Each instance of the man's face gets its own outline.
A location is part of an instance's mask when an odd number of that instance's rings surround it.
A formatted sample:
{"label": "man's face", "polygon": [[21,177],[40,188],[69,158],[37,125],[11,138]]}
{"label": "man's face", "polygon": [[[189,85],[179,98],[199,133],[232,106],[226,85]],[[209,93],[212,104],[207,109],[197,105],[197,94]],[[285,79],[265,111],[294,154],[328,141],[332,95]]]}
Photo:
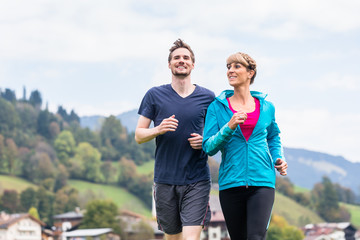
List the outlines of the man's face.
{"label": "man's face", "polygon": [[169,63],[169,67],[171,70],[172,74],[176,76],[180,76],[184,77],[189,76],[191,72],[194,67],[194,64],[191,58],[191,55],[189,50],[185,48],[179,48],[175,50],[174,50],[171,55],[171,59]]}

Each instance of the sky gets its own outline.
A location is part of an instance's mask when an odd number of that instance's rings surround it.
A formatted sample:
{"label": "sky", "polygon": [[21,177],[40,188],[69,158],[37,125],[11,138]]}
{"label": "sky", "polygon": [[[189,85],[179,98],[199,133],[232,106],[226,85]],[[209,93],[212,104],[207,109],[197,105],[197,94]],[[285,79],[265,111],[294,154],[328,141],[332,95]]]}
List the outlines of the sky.
{"label": "sky", "polygon": [[33,90],[40,90],[45,105],[54,113],[60,105],[69,111],[74,110],[79,116],[104,115],[116,115],[138,108],[144,94],[150,87],[170,83],[171,75],[167,61],[169,50],[175,40],[181,38],[191,46],[195,54],[195,67],[192,73],[192,82],[210,89],[217,95],[223,90],[230,89],[226,76],[226,57],[238,51],[247,53],[257,61],[258,74],[251,89],[269,94],[267,100],[272,101],[276,108],[276,119],[281,130],[281,139],[285,147],[301,148],[342,156],[353,162],[359,162],[360,112],[358,93],[360,88],[360,0],[255,0],[251,1],[233,0],[223,1],[199,0],[195,1],[147,0],[106,0],[102,1],[86,0],[31,0],[0,0],[0,89],[10,88],[15,91],[17,98],[22,98],[25,86],[27,98]]}

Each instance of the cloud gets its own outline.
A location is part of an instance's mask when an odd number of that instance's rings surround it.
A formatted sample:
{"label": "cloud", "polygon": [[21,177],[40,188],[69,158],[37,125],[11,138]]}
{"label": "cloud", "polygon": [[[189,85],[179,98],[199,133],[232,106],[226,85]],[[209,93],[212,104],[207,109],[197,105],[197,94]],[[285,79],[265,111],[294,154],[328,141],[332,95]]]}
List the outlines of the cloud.
{"label": "cloud", "polygon": [[[268,2],[264,0],[243,2],[239,1],[214,2],[210,4],[203,1],[185,1],[186,10],[182,7],[174,7],[172,3],[161,1],[148,2],[144,1],[107,1],[103,2],[91,1],[75,1],[50,2],[46,1],[2,1],[0,11],[0,30],[3,34],[0,43],[0,50],[3,57],[14,59],[22,58],[61,61],[83,61],[88,62],[111,61],[130,57],[159,56],[157,51],[179,35],[188,36],[195,39],[212,39],[216,35],[214,42],[221,39],[222,34],[238,36],[243,33],[245,39],[247,34],[253,34],[274,39],[296,39],[309,37],[319,29],[331,32],[342,32],[358,29],[360,25],[360,18],[357,13],[360,3],[356,1],[290,1],[281,0]],[[238,45],[238,41],[224,38],[222,42],[228,42],[229,45],[215,44],[224,48]],[[309,34],[304,26],[311,26],[315,28]]]}
{"label": "cloud", "polygon": [[357,153],[358,148],[357,143],[360,136],[360,113],[357,112],[345,114],[340,114],[336,111],[331,112],[323,109],[310,108],[305,110],[281,109],[277,109],[277,121],[281,130],[281,136],[283,140],[283,145],[289,147],[295,147],[324,152],[336,155],[342,155],[350,161],[360,161],[359,155]]}
{"label": "cloud", "polygon": [[340,72],[330,72],[332,73],[327,73],[314,81],[310,82],[310,87],[312,87],[319,91],[333,90],[337,90],[340,91],[340,90],[352,92],[356,92],[360,90],[360,76],[358,75],[341,74]]}

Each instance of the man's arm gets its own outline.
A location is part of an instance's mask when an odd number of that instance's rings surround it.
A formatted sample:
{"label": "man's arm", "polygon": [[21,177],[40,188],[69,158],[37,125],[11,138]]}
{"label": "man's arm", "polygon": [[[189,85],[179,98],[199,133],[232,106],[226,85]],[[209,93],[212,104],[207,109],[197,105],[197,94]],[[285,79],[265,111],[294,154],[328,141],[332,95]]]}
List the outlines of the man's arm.
{"label": "man's arm", "polygon": [[178,125],[178,121],[179,120],[175,119],[175,114],[170,117],[165,119],[164,118],[160,125],[157,126],[153,128],[149,128],[151,121],[152,120],[143,116],[140,116],[138,122],[135,132],[135,141],[140,144],[143,143],[147,142],[153,139],[159,135],[163,134],[169,131],[175,131]]}

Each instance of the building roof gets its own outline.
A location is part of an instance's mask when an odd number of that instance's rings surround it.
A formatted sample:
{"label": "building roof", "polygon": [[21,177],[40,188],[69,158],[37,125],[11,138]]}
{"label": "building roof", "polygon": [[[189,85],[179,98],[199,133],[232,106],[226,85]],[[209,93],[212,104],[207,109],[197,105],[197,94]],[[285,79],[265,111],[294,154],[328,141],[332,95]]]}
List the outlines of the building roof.
{"label": "building roof", "polygon": [[83,218],[83,214],[80,212],[73,211],[69,212],[53,216],[54,219],[72,219]]}
{"label": "building roof", "polygon": [[113,232],[112,228],[99,228],[97,229],[80,229],[68,232],[64,232],[62,235],[65,237],[93,237],[98,236],[104,234]]}
{"label": "building roof", "polygon": [[43,226],[47,225],[45,223],[39,220],[27,213],[5,214],[7,213],[2,212],[0,216],[0,229],[6,229],[13,224],[14,224],[25,218],[29,218],[34,221],[38,223],[39,225]]}

